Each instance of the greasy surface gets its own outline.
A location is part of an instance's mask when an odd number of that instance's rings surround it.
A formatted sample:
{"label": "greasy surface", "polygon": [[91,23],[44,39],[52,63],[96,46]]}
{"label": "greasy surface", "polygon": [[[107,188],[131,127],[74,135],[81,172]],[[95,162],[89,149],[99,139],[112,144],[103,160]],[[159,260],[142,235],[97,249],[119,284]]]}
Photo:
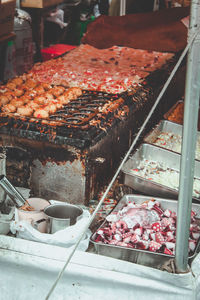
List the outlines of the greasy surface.
{"label": "greasy surface", "polygon": [[174,55],[170,53],[161,53],[153,51],[149,51],[124,47],[120,47],[114,46],[108,49],[97,49],[89,45],[82,45],[56,60],[50,60],[34,66],[28,75],[41,82],[46,82],[57,85],[62,84],[71,87],[77,86],[82,89],[100,91],[111,93],[120,93],[136,87],[152,72],[159,69],[169,61]]}

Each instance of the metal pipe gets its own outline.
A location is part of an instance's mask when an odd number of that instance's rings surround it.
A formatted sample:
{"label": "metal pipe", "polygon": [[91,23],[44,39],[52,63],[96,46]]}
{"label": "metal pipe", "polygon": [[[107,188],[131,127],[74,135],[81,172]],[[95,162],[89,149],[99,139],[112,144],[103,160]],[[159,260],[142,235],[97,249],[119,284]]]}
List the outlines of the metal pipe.
{"label": "metal pipe", "polygon": [[[184,113],[183,133],[182,146],[180,170],[179,189],[177,222],[176,243],[175,259],[177,270],[180,272],[187,272],[188,258],[189,232],[190,227],[192,200],[193,188],[194,166],[195,158],[196,140],[198,116],[199,106],[200,84],[200,35],[198,31],[196,38],[190,47],[187,59],[187,66],[185,92]],[[189,33],[188,40],[189,42],[191,37],[198,29],[200,12],[200,0],[193,0],[191,4]]]}
{"label": "metal pipe", "polygon": [[20,192],[16,190],[16,189],[6,177],[5,175],[0,175],[0,185],[9,196],[13,202],[14,202],[17,207],[20,207],[26,204],[26,200]]}
{"label": "metal pipe", "polygon": [[126,0],[120,0],[120,16],[122,16],[126,14]]}
{"label": "metal pipe", "polygon": [[153,7],[153,11],[157,11],[159,8],[159,0],[154,0]]}
{"label": "metal pipe", "polygon": [[16,0],[16,8],[19,9],[20,9],[20,0]]}

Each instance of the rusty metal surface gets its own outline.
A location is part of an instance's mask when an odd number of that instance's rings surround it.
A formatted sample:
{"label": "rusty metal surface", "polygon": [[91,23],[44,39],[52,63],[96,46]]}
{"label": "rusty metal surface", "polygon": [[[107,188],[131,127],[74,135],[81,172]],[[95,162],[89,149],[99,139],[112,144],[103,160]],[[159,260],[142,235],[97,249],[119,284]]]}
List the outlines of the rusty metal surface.
{"label": "rusty metal surface", "polygon": [[33,164],[31,168],[31,185],[33,190],[36,191],[39,196],[49,200],[59,200],[64,202],[82,204],[85,196],[85,169],[82,161],[77,159],[72,162],[66,161],[59,165],[55,160],[54,162],[48,161],[44,164],[38,159],[35,160],[33,160]]}

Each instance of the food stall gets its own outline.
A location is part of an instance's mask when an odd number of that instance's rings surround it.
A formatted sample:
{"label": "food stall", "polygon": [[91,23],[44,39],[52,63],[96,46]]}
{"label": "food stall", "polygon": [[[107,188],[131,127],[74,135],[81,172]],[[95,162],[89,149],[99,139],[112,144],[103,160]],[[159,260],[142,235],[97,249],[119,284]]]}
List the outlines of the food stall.
{"label": "food stall", "polygon": [[[114,46],[107,49],[97,49],[89,45],[82,45],[59,58],[36,64],[30,71],[19,78],[12,80],[1,88],[6,90],[2,97],[4,103],[1,114],[1,145],[8,148],[8,161],[13,160],[12,147],[21,155],[22,167],[20,174],[15,169],[16,162],[10,162],[8,173],[12,182],[18,184],[26,178],[33,190],[34,195],[48,199],[54,199],[71,202],[84,204],[95,196],[99,190],[107,184],[122,157],[132,141],[133,136],[141,125],[179,56],[173,54]],[[183,92],[184,64],[165,94],[155,114],[154,122],[170,107]],[[16,90],[19,95],[14,100],[12,95]],[[78,183],[79,189],[75,189]],[[56,177],[52,174],[58,173]]]}
{"label": "food stall", "polygon": [[[168,259],[171,265],[167,264],[165,269],[156,269],[154,264],[150,265],[144,266],[144,257],[150,256],[139,248],[139,253],[143,252],[144,255],[140,263],[124,261],[122,257],[107,257],[107,254],[103,253],[104,256],[94,253],[75,251],[102,204],[107,194],[118,175],[122,167],[132,151],[145,127],[150,119],[176,71],[195,38],[197,34],[195,31],[184,51],[178,60],[168,79],[154,100],[147,116],[142,125],[120,165],[97,206],[91,217],[81,230],[80,235],[75,245],[69,249],[15,238],[7,236],[1,236],[1,253],[2,266],[4,267],[1,279],[4,287],[6,287],[2,292],[3,298],[18,297],[20,291],[20,299],[26,299],[32,297],[40,299],[63,299],[67,296],[71,299],[93,299],[94,295],[99,299],[103,297],[107,299],[126,297],[131,298],[134,294],[140,299],[152,298],[157,299],[175,299],[199,299],[199,282],[199,262],[198,245],[195,251],[195,257],[190,264],[190,269],[185,268],[178,263],[176,267],[182,271],[180,272],[175,271],[173,259]],[[178,201],[172,200],[173,205],[176,209],[172,207],[163,207],[164,211],[154,202],[150,207],[157,211],[156,216],[165,214],[167,217],[171,217],[172,223],[166,226],[173,226],[173,218],[177,217],[171,212],[172,208],[178,213],[178,229],[179,231],[185,219],[179,218],[179,214],[184,213],[190,217],[190,210],[185,209],[184,197],[178,202],[183,204],[181,208],[180,204],[177,211]],[[182,238],[178,245],[185,244],[182,248],[186,253],[186,260],[183,260],[187,268],[188,249],[186,240]],[[6,118],[6,122],[14,124],[13,128],[18,128],[12,114],[7,119],[8,112],[1,116]],[[155,252],[156,243],[154,242],[152,246],[152,256],[161,258],[161,253],[157,256]],[[192,185],[188,191],[189,198],[188,203],[192,203]],[[193,204],[194,216],[198,216],[198,204]],[[26,122],[26,118],[14,115],[22,127],[21,119]],[[15,270],[19,276],[15,277],[10,275],[10,270]],[[142,198],[142,205],[148,205],[149,200]],[[105,231],[100,228],[101,232],[97,232],[101,238]],[[191,150],[189,159],[194,158],[194,151]],[[154,224],[156,233],[160,233],[158,229],[158,224]],[[184,193],[184,186],[180,184],[180,191]],[[111,217],[110,222],[116,227],[115,221]],[[48,117],[43,121],[42,125],[49,122]],[[117,232],[112,232],[112,236],[117,240],[116,236]],[[199,6],[193,2],[193,6],[196,10]],[[183,229],[188,231],[189,225],[186,221],[186,228]],[[7,288],[8,284],[13,286],[12,290]],[[187,235],[186,231],[182,236],[180,233],[179,238]],[[123,99],[117,98],[119,105]],[[134,205],[129,198],[127,203]],[[130,93],[132,98],[138,100],[135,96]],[[187,85],[190,86],[191,81],[187,80]],[[103,116],[97,114],[97,120]],[[169,258],[174,254],[168,252]],[[189,98],[186,92],[186,103]],[[121,225],[117,228],[123,229],[125,228]],[[7,123],[2,129],[6,130]],[[134,259],[136,255],[137,251],[134,251]],[[108,101],[113,101],[115,104],[115,98]],[[13,129],[12,136],[16,135]],[[180,255],[177,261],[183,257]],[[109,253],[111,248],[107,248]],[[38,141],[42,136],[39,135]],[[193,26],[197,23],[191,23]],[[103,106],[104,109],[109,106]],[[116,216],[116,212],[112,215]],[[125,233],[129,233],[128,229]],[[123,247],[125,245],[117,245]],[[185,128],[189,127],[187,124]],[[112,252],[114,247],[113,243]],[[34,118],[33,121],[35,127]]]}

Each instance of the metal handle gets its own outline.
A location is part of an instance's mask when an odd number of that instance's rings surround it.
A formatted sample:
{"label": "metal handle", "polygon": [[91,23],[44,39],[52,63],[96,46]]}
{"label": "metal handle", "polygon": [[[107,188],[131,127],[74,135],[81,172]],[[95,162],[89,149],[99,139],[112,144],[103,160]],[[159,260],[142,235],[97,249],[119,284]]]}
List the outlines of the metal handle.
{"label": "metal handle", "polygon": [[5,175],[0,175],[0,185],[5,191],[9,196],[14,203],[15,203],[17,207],[21,207],[22,206],[26,204],[24,203],[27,203],[26,199],[23,197],[21,193],[16,190],[16,189],[10,182],[6,177]]}
{"label": "metal handle", "polygon": [[37,221],[33,221],[35,222],[32,221],[32,225],[34,228],[38,230],[38,225],[39,227],[40,223],[42,223],[46,221],[47,223],[47,219],[44,218]]}

